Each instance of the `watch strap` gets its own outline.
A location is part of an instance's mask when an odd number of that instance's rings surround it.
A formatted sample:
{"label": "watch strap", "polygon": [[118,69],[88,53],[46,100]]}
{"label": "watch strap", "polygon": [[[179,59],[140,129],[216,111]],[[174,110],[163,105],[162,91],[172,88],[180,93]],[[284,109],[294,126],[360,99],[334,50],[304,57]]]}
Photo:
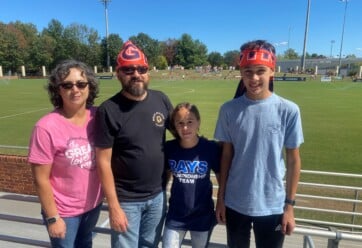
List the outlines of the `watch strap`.
{"label": "watch strap", "polygon": [[287,204],[293,206],[295,205],[296,201],[291,199],[286,198],[285,200],[285,204]]}
{"label": "watch strap", "polygon": [[47,223],[50,224],[55,223],[57,220],[58,219],[60,218],[59,215],[55,215],[57,216],[54,216],[46,218]]}

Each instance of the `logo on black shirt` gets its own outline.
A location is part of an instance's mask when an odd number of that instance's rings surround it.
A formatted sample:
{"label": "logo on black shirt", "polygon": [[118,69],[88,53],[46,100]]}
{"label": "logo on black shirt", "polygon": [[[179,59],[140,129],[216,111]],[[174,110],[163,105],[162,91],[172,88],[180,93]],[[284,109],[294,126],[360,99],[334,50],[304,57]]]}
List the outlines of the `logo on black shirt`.
{"label": "logo on black shirt", "polygon": [[152,118],[154,123],[155,123],[156,126],[163,127],[165,122],[165,118],[163,114],[159,112],[157,112],[153,114],[153,118]]}

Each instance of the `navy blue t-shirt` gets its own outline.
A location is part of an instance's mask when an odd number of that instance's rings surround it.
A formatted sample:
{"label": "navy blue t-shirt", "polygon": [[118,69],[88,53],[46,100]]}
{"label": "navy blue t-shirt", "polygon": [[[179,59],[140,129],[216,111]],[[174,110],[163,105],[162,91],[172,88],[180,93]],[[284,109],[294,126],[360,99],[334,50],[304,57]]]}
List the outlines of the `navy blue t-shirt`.
{"label": "navy blue t-shirt", "polygon": [[173,180],[171,188],[171,195],[169,201],[169,207],[165,225],[171,229],[176,229],[196,231],[208,231],[216,222],[214,210],[214,203],[212,199],[212,183],[210,180],[210,169],[219,174],[221,152],[221,148],[215,141],[211,141],[204,138],[200,138],[198,143],[195,147],[186,149],[181,147],[178,140],[167,141],[165,147],[165,153],[167,162],[173,176]]}

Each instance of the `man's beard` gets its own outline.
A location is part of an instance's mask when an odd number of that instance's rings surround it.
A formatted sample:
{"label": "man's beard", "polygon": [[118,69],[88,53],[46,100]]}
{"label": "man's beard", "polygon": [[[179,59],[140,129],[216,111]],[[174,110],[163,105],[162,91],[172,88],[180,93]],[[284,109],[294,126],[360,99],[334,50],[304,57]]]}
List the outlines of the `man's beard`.
{"label": "man's beard", "polygon": [[137,81],[137,83],[133,80],[132,80],[127,84],[123,84],[123,90],[130,94],[131,95],[137,97],[143,96],[148,88],[148,85],[144,82],[142,82],[143,87],[140,87],[136,84],[139,84],[139,81]]}

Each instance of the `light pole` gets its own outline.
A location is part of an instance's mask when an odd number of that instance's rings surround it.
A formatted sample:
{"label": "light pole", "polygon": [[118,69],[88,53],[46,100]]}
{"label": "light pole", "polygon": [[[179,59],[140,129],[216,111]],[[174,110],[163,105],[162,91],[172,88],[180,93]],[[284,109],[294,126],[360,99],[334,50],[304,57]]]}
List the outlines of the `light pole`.
{"label": "light pole", "polygon": [[335,42],[335,40],[331,40],[331,47],[330,54],[330,58],[333,58],[333,45]]}
{"label": "light pole", "polygon": [[304,38],[303,53],[301,63],[302,72],[306,71],[305,70],[305,65],[306,49],[307,37],[308,33],[309,21],[310,3],[311,0],[308,0],[307,13],[306,18],[305,33]]}
{"label": "light pole", "polygon": [[339,59],[339,70],[338,74],[340,77],[341,68],[342,50],[343,46],[344,32],[345,26],[346,14],[348,2],[348,0],[340,0],[340,1],[345,3],[344,15],[342,28],[342,32],[340,48]]}
{"label": "light pole", "polygon": [[109,49],[108,38],[108,3],[112,0],[100,0],[104,5],[105,9],[105,13],[106,29],[106,53],[107,70],[109,69],[110,65]]}
{"label": "light pole", "polygon": [[291,26],[289,26],[288,35],[288,41],[287,45],[288,45],[287,49],[289,50],[290,46],[290,42],[291,32]]}

